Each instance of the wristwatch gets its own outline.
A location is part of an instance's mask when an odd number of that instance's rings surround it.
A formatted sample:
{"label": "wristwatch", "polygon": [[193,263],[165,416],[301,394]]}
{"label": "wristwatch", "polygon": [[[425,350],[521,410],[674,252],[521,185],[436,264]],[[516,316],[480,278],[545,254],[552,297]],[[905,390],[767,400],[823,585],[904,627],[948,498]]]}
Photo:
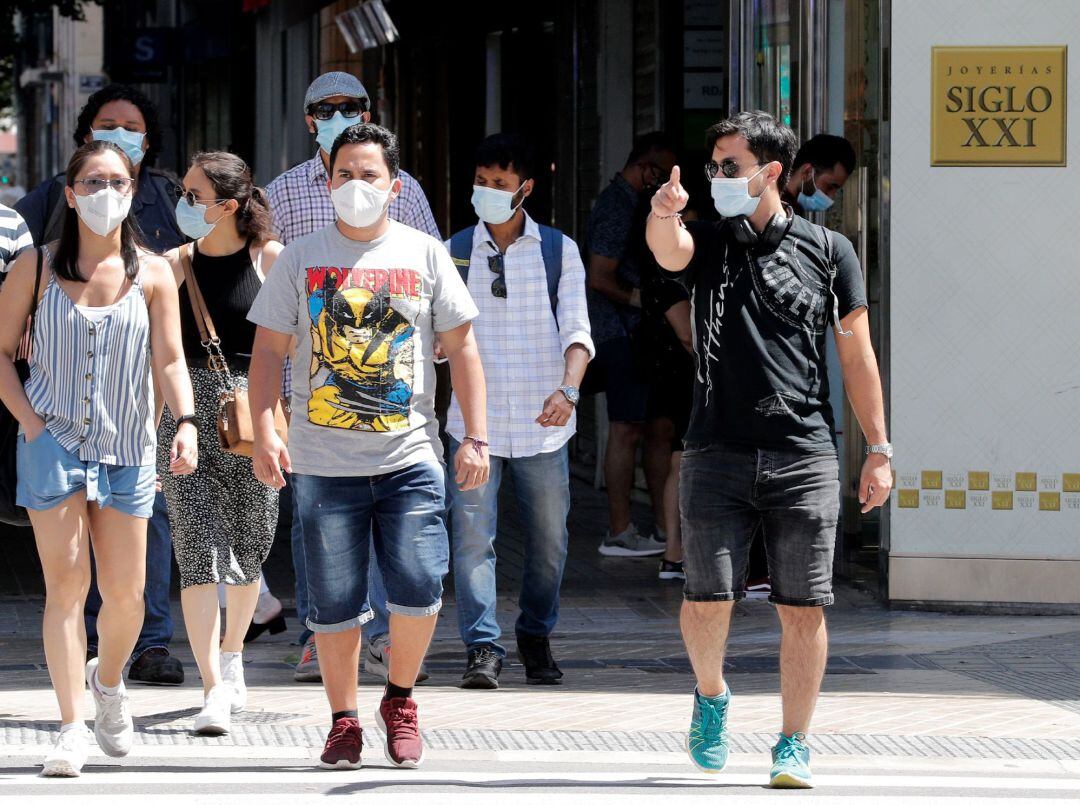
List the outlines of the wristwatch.
{"label": "wristwatch", "polygon": [[568,386],[560,386],[557,390],[563,393],[567,400],[571,405],[576,406],[580,399],[580,392],[578,387],[566,385]]}
{"label": "wristwatch", "polygon": [[881,454],[891,461],[893,457],[893,446],[889,443],[882,443],[884,444],[871,445],[867,445],[865,449],[866,455],[875,454]]}

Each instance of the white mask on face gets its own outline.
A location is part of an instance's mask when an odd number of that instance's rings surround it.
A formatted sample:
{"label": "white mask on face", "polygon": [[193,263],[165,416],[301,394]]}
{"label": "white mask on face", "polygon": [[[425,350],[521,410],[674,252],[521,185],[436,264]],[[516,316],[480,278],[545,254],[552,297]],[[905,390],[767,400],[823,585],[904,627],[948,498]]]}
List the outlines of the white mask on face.
{"label": "white mask on face", "polygon": [[93,194],[85,196],[74,194],[77,214],[93,232],[104,237],[116,229],[128,216],[132,199],[131,194],[125,195],[111,187],[107,187]]}
{"label": "white mask on face", "polygon": [[370,183],[362,180],[349,180],[340,186],[331,190],[332,203],[339,218],[351,227],[362,228],[368,227],[376,223],[389,204],[390,189],[380,190]]}
{"label": "white mask on face", "polygon": [[726,178],[720,177],[711,179],[711,194],[714,201],[714,206],[720,216],[726,218],[741,216],[750,216],[755,212],[761,200],[761,196],[751,196],[749,192],[749,182],[758,176],[768,166],[763,166],[759,170],[749,177]]}
{"label": "white mask on face", "polygon": [[513,197],[523,186],[524,182],[516,191],[499,190],[495,188],[474,185],[471,201],[478,218],[487,224],[498,225],[511,219],[524,200],[524,195],[518,205],[513,205]]}

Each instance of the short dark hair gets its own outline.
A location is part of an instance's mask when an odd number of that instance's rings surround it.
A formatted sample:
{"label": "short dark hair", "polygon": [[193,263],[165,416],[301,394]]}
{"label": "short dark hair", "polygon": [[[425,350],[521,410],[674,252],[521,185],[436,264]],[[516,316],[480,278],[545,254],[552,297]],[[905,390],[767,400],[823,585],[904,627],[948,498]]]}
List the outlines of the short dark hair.
{"label": "short dark hair", "polygon": [[87,135],[91,133],[92,123],[102,107],[108,103],[119,100],[130,102],[138,108],[144,119],[148,144],[142,163],[147,166],[152,165],[161,145],[161,131],[156,104],[136,88],[122,84],[110,84],[91,95],[79,114],[73,138],[77,147],[82,146]]}
{"label": "short dark hair", "polygon": [[641,136],[635,141],[624,165],[629,166],[639,162],[642,158],[651,153],[667,151],[675,153],[675,149],[671,140],[665,132],[655,131]]}
{"label": "short dark hair", "polygon": [[856,155],[853,147],[849,141],[843,137],[829,134],[818,134],[805,142],[799,149],[793,161],[792,170],[797,169],[808,162],[815,168],[823,171],[832,169],[837,163],[841,164],[849,175],[853,172],[856,166]]}
{"label": "short dark hair", "polygon": [[342,147],[353,144],[374,143],[380,146],[383,154],[384,160],[388,168],[391,179],[397,178],[400,167],[400,151],[396,135],[388,129],[373,123],[358,123],[347,128],[336,138],[331,149],[329,160],[329,167],[332,178],[336,157]]}
{"label": "short dark hair", "polygon": [[763,110],[739,113],[710,127],[706,134],[706,146],[711,158],[712,150],[719,139],[732,135],[741,135],[747,140],[750,151],[756,156],[761,164],[776,161],[782,165],[782,171],[777,181],[778,187],[782,187],[786,184],[798,146],[798,138],[790,127],[784,125]]}
{"label": "short dark hair", "polygon": [[534,178],[535,162],[535,151],[530,141],[520,135],[512,133],[496,133],[485,138],[477,148],[475,156],[476,167],[489,167],[495,165],[504,170],[513,170],[523,181]]}

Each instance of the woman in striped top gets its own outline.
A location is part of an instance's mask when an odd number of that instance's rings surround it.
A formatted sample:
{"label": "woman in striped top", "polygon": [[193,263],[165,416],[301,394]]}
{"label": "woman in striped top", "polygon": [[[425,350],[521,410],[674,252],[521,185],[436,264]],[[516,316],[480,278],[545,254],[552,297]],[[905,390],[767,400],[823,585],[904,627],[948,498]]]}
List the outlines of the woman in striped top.
{"label": "woman in striped top", "polygon": [[[46,584],[43,636],[48,665],[61,713],[61,734],[44,763],[45,776],[77,776],[86,758],[89,737],[80,715],[84,684],[88,682],[96,705],[94,735],[105,754],[120,757],[130,751],[133,727],[121,674],[138,636],[143,617],[146,529],[155,493],[154,377],[171,409],[191,414],[195,406],[181,346],[177,289],[167,262],[140,248],[137,227],[128,215],[135,186],[133,166],[122,150],[110,142],[94,141],[75,150],[66,173],[67,209],[59,242],[22,253],[0,291],[0,399],[20,422],[17,501],[29,510]],[[83,609],[90,581],[91,544],[103,602],[98,621],[98,656],[83,666],[86,649]],[[180,427],[171,447],[171,473],[190,474],[197,465],[197,434],[193,423]],[[13,363],[27,318],[36,307],[30,378],[24,389]],[[38,299],[33,298],[41,266],[45,267]]]}

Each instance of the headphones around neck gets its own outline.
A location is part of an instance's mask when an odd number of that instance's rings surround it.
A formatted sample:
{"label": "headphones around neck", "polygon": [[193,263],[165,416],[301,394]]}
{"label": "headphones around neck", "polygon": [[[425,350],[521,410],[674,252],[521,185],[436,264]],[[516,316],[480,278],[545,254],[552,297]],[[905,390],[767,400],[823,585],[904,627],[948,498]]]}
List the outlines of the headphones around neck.
{"label": "headphones around neck", "polygon": [[759,234],[755,229],[747,216],[737,216],[725,219],[724,223],[736,243],[748,249],[762,253],[771,253],[776,251],[794,223],[794,215],[792,207],[784,202],[784,212],[775,214]]}

